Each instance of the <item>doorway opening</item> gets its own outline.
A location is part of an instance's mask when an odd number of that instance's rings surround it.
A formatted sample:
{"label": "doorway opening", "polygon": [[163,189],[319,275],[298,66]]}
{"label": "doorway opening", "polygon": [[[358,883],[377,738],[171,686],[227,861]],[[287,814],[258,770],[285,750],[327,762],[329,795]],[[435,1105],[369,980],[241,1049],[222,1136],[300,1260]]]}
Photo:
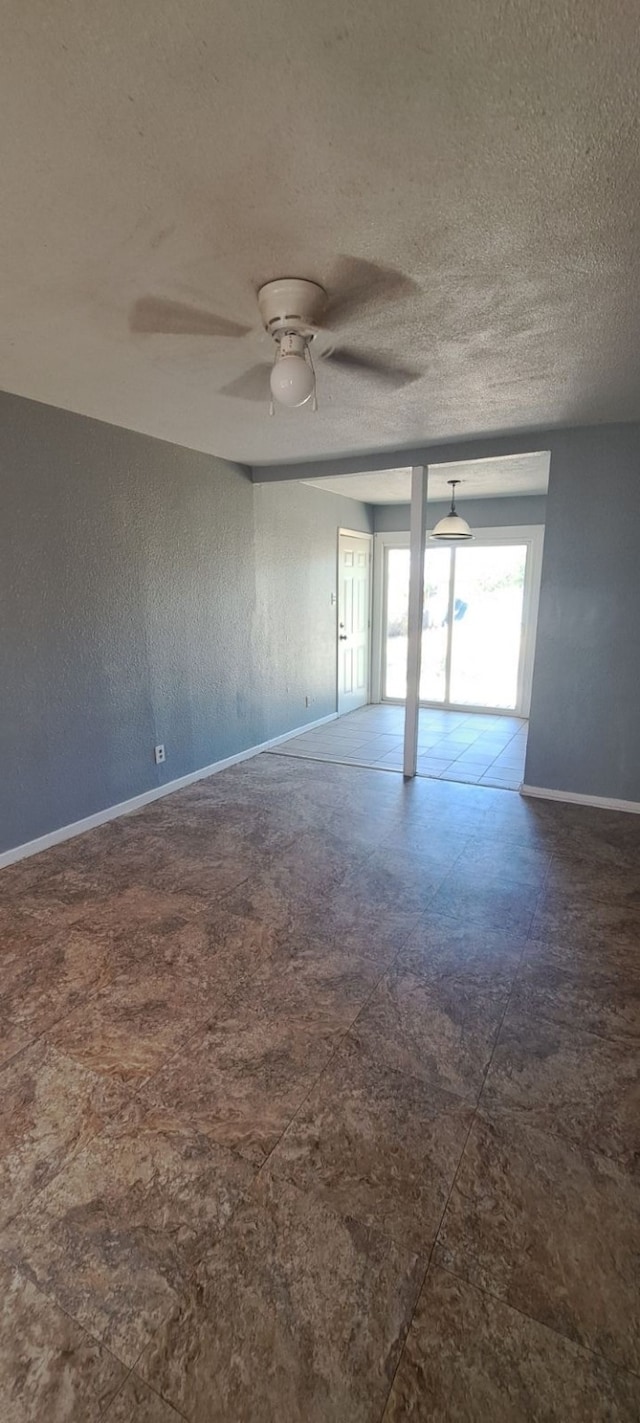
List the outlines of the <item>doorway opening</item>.
{"label": "doorway opening", "polygon": [[[470,543],[425,542],[416,774],[518,790],[523,779],[532,683],[550,457],[547,450],[428,466],[427,515],[431,529],[449,509],[449,477],[454,474],[474,538]],[[277,748],[278,752],[402,772],[407,686],[412,468],[313,479],[307,483],[367,503],[375,534],[339,529],[336,597],[337,721],[316,727]]]}

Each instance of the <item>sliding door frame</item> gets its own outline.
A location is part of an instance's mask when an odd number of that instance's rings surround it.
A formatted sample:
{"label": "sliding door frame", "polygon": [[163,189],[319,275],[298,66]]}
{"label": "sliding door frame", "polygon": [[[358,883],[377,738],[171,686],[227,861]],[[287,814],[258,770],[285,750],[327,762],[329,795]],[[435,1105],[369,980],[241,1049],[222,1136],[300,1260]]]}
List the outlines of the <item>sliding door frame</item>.
{"label": "sliding door frame", "polygon": [[[528,545],[523,604],[523,629],[518,676],[518,697],[515,709],[481,707],[467,704],[420,701],[421,706],[464,712],[479,712],[484,714],[529,717],[540,590],[544,536],[544,525],[474,529],[475,545]],[[384,697],[387,608],[387,551],[391,548],[410,548],[409,532],[383,532],[375,535],[373,569],[373,627],[371,669],[371,697],[373,702],[386,702],[392,705],[405,705],[403,700]]]}

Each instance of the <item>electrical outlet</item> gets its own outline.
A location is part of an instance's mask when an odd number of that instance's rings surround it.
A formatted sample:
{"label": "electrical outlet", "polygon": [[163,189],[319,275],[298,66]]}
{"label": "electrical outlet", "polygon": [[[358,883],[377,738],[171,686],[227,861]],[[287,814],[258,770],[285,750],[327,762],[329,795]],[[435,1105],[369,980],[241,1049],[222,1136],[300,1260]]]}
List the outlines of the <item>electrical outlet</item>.
{"label": "electrical outlet", "polygon": [[165,744],[159,744],[154,747],[154,758],[157,765],[164,763],[166,759]]}
{"label": "electrical outlet", "polygon": [[305,708],[309,708],[311,703],[311,699],[307,694],[305,697]]}

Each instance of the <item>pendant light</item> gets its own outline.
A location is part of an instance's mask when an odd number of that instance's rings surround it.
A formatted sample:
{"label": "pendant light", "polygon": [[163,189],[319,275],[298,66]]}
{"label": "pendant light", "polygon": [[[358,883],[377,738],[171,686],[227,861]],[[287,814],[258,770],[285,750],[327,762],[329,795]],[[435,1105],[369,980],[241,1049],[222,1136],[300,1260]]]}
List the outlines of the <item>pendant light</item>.
{"label": "pendant light", "polygon": [[439,521],[431,533],[430,538],[446,541],[459,541],[473,539],[473,534],[466,520],[458,514],[455,504],[455,487],[462,481],[453,479],[446,482],[452,487],[451,506],[448,514]]}

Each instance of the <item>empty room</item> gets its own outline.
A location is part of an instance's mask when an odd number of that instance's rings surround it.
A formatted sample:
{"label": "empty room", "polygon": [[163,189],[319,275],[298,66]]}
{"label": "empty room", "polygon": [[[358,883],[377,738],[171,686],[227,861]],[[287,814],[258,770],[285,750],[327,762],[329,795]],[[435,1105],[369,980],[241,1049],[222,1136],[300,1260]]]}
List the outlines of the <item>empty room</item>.
{"label": "empty room", "polygon": [[639,24],[632,1],[404,3],[123,0],[6,0],[1,47],[0,374],[0,1423],[636,1423],[640,1416],[640,297]]}

